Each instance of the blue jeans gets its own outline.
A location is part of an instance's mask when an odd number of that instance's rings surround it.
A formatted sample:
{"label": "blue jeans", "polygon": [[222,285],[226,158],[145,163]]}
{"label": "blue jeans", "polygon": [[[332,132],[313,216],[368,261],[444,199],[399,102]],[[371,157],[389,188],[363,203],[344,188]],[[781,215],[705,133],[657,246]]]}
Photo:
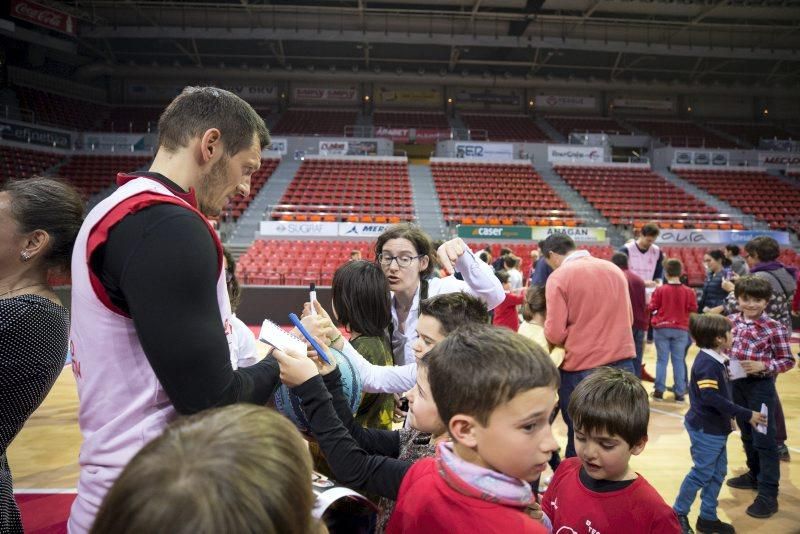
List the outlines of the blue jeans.
{"label": "blue jeans", "polygon": [[672,362],[675,396],[682,396],[686,394],[687,383],[685,357],[690,341],[689,333],[685,330],[672,328],[654,328],[654,341],[657,353],[657,359],[655,383],[655,391],[665,392],[666,388],[666,378],[668,361]]}
{"label": "blue jeans", "polygon": [[[559,396],[559,407],[564,421],[567,427],[567,437],[568,439],[564,457],[567,458],[576,456],[574,445],[574,434],[572,421],[568,413],[568,406],[571,393],[582,380],[593,372],[595,368],[578,371],[568,371],[560,370],[561,382],[558,392]],[[607,364],[606,366],[618,368],[631,373],[634,373],[633,358],[630,358]]]}
{"label": "blue jeans", "polygon": [[646,330],[641,330],[634,328],[632,330],[635,349],[636,357],[633,361],[634,373],[637,378],[641,378],[641,370],[643,358],[643,352]]}
{"label": "blue jeans", "polygon": [[767,434],[762,434],[756,431],[749,423],[747,418],[737,416],[737,424],[740,430],[749,469],[758,482],[758,494],[773,498],[777,498],[780,475],[779,458],[776,440],[776,409],[777,397],[774,378],[768,378],[746,377],[732,382],[733,386],[733,401],[739,405],[756,412],[760,411],[762,403],[766,404],[768,411]]}
{"label": "blue jeans", "polygon": [[727,435],[719,435],[709,434],[685,424],[684,425],[689,435],[691,444],[690,451],[694,465],[684,479],[681,486],[673,508],[678,515],[688,515],[698,490],[700,491],[701,503],[699,516],[703,519],[713,521],[718,519],[717,514],[718,498],[727,470],[727,453],[726,449]]}

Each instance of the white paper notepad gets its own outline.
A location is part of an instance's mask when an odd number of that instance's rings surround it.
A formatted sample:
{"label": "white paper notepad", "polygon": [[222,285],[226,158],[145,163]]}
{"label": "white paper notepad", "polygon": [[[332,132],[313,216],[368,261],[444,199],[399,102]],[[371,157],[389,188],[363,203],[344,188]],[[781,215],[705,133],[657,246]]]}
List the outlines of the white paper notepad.
{"label": "white paper notepad", "polygon": [[259,340],[278,349],[285,353],[302,354],[306,354],[306,342],[286,331],[272,321],[264,319],[259,335]]}

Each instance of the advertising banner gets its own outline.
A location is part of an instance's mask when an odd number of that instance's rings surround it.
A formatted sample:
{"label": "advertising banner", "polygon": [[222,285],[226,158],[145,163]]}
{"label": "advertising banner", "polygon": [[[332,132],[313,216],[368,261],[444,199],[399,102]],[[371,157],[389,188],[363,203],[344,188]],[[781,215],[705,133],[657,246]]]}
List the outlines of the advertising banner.
{"label": "advertising banner", "polygon": [[537,95],[534,101],[536,109],[569,109],[592,110],[596,109],[596,100],[594,97],[586,96],[550,95]]}
{"label": "advertising banner", "polygon": [[664,229],[659,235],[657,239],[657,244],[682,244],[691,245],[714,244],[743,244],[757,236],[768,236],[773,238],[781,245],[787,246],[790,245],[789,235],[787,232],[771,231],[747,230],[740,231],[710,230]]}
{"label": "advertising banner", "polygon": [[233,93],[252,104],[259,103],[274,102],[278,100],[278,92],[276,86],[272,85],[233,85],[222,83],[214,85]]}
{"label": "advertising banner", "polygon": [[11,3],[10,13],[13,17],[30,22],[39,26],[64,33],[72,36],[76,35],[76,19],[71,15],[62,11],[28,0],[12,0]]}
{"label": "advertising banner", "polygon": [[288,150],[288,140],[285,138],[271,138],[271,143],[267,150],[279,153],[283,155],[287,154]]}
{"label": "advertising banner", "polygon": [[673,155],[673,165],[693,165],[728,166],[730,161],[730,154],[726,151],[700,150],[676,150]]}
{"label": "advertising banner", "polygon": [[68,132],[49,129],[42,127],[31,127],[21,124],[0,120],[0,137],[8,140],[44,146],[67,149],[72,148],[72,135]]}
{"label": "advertising banner", "polygon": [[319,155],[345,155],[348,153],[348,149],[349,143],[346,141],[319,141]]}
{"label": "advertising banner", "polygon": [[415,106],[434,107],[442,104],[442,94],[438,88],[398,88],[386,86],[381,86],[376,88],[375,95],[375,99],[378,104],[402,106],[415,105]]}
{"label": "advertising banner", "polygon": [[493,104],[507,106],[520,106],[522,99],[520,93],[515,90],[489,89],[459,89],[455,94],[456,103],[468,103]]}
{"label": "advertising banner", "polygon": [[604,242],[606,239],[606,228],[600,227],[575,227],[553,226],[551,227],[532,227],[532,239],[538,241],[545,239],[551,235],[556,234],[565,234],[569,236],[576,242]]}
{"label": "advertising banner", "polygon": [[298,102],[314,102],[318,103],[325,102],[348,103],[357,103],[359,99],[357,90],[355,86],[343,87],[315,87],[304,86],[293,88],[293,101]]}
{"label": "advertising banner", "polygon": [[612,103],[613,107],[617,108],[646,110],[665,111],[674,111],[674,101],[667,99],[662,100],[658,99],[630,98],[613,98]]}
{"label": "advertising banner", "polygon": [[512,160],[514,156],[514,147],[512,143],[487,143],[465,142],[459,142],[455,144],[456,158],[473,159],[493,159]]}
{"label": "advertising banner", "polygon": [[548,145],[548,161],[552,163],[595,163],[604,162],[604,147],[594,147],[578,145]]}
{"label": "advertising banner", "polygon": [[378,141],[348,141],[349,145],[348,144],[347,155],[377,155],[378,149]]}
{"label": "advertising banner", "polygon": [[332,237],[338,235],[338,223],[334,222],[300,222],[278,221],[260,221],[260,235],[265,236],[282,236],[305,237]]}
{"label": "advertising banner", "polygon": [[796,166],[800,165],[800,153],[786,153],[764,152],[759,152],[758,155],[759,166],[776,169],[782,169],[788,166]]}
{"label": "advertising banner", "polygon": [[374,134],[377,137],[388,138],[396,142],[408,142],[410,138],[410,128],[399,128],[377,127],[376,126]]}
{"label": "advertising banner", "polygon": [[772,150],[790,152],[800,152],[800,142],[790,139],[776,139],[778,138],[771,139],[761,138],[759,142],[758,148],[762,150]]}
{"label": "advertising banner", "polygon": [[414,140],[418,143],[430,143],[445,139],[449,139],[452,137],[450,129],[426,129],[418,128],[414,129],[413,136]]}
{"label": "advertising banner", "polygon": [[338,235],[344,237],[377,237],[391,225],[387,224],[354,223],[342,222],[344,223],[338,223]]}
{"label": "advertising banner", "polygon": [[531,240],[531,227],[523,226],[487,226],[457,225],[457,235],[462,238],[499,239],[522,239]]}

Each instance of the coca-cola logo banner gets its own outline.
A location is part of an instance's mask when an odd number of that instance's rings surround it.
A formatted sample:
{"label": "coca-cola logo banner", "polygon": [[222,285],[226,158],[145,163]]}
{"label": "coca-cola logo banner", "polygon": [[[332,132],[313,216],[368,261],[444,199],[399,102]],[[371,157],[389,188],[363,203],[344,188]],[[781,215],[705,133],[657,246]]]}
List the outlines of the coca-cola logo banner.
{"label": "coca-cola logo banner", "polygon": [[37,3],[29,0],[12,0],[10,13],[13,17],[33,23],[42,27],[62,32],[74,36],[76,35],[76,20],[72,15]]}

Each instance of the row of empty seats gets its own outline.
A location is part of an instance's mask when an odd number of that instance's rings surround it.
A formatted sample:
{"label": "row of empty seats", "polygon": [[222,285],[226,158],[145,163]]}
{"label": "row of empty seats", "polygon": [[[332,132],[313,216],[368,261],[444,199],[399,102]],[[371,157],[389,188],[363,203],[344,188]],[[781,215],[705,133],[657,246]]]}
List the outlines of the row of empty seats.
{"label": "row of empty seats", "polygon": [[0,182],[10,179],[20,179],[42,174],[48,169],[55,165],[65,157],[60,155],[6,146],[0,146]]}
{"label": "row of empty seats", "polygon": [[324,135],[341,137],[345,135],[345,128],[356,124],[358,112],[354,109],[346,110],[290,109],[286,110],[272,129],[272,133],[278,135]]}
{"label": "row of empty seats", "polygon": [[710,228],[723,224],[732,229],[734,223],[711,207],[682,190],[651,170],[634,168],[614,169],[605,167],[555,166],[554,170],[563,177],[565,181],[615,225],[631,225],[638,220],[656,220],[674,227]]}
{"label": "row of empty seats", "polygon": [[387,220],[411,220],[414,214],[407,162],[372,160],[319,160],[304,160],[277,206],[272,207],[271,219],[297,218],[298,215],[308,217],[320,217],[324,220],[373,220],[379,216]]}
{"label": "row of empty seats", "polygon": [[450,125],[445,114],[441,112],[427,111],[375,111],[373,115],[373,125],[377,127],[400,128],[444,129],[449,129]]}
{"label": "row of empty seats", "polygon": [[16,91],[20,108],[27,109],[33,112],[35,122],[48,124],[85,131],[97,129],[100,125],[101,120],[108,112],[107,106],[93,102],[76,99],[25,87],[17,87]]}
{"label": "row of empty seats", "polygon": [[550,141],[550,137],[540,129],[530,117],[522,115],[486,114],[472,114],[462,113],[461,117],[464,124],[470,131],[471,140],[546,142]]}
{"label": "row of empty seats", "polygon": [[531,165],[492,164],[484,163],[455,163],[433,162],[430,167],[446,223],[481,224],[540,224],[540,220],[547,219],[550,225],[577,224],[572,211],[568,206],[536,172]]}
{"label": "row of empty seats", "polygon": [[686,147],[725,148],[739,148],[736,143],[728,139],[724,138],[689,121],[648,120],[631,119],[630,122],[653,137],[657,138],[667,145]]}
{"label": "row of empty seats", "polygon": [[571,132],[590,133],[599,133],[627,135],[631,133],[630,129],[621,125],[613,118],[602,117],[556,116],[546,116],[545,120],[564,136],[567,137]]}
{"label": "row of empty seats", "polygon": [[700,170],[679,169],[675,171],[682,178],[694,184],[742,211],[768,223],[773,230],[800,230],[800,187],[792,185],[762,171],[744,172],[717,170]]}
{"label": "row of empty seats", "polygon": [[130,172],[147,168],[152,160],[152,156],[134,156],[130,155],[118,156],[104,155],[100,156],[92,155],[76,155],[69,158],[67,162],[58,169],[58,175],[71,183],[80,193],[84,200],[110,186],[115,185],[117,174],[121,172]]}

